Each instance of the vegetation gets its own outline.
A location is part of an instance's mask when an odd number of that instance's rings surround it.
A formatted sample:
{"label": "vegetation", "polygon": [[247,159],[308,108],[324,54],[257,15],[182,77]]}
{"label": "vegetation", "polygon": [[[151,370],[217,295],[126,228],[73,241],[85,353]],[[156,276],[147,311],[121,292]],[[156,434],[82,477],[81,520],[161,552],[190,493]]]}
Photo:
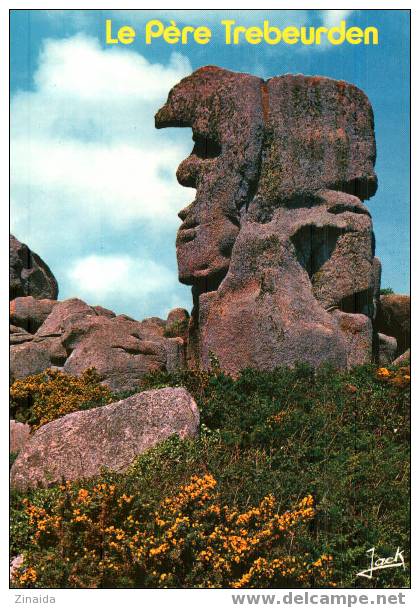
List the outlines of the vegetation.
{"label": "vegetation", "polygon": [[[362,366],[346,372],[324,368],[316,372],[304,366],[267,372],[245,371],[235,380],[221,373],[216,363],[211,371],[187,371],[174,374],[154,373],[144,379],[141,389],[184,385],[194,396],[201,410],[202,429],[199,439],[183,441],[173,437],[139,457],[123,475],[106,471],[98,478],[12,495],[12,555],[23,554],[25,559],[14,584],[21,587],[331,587],[405,587],[409,585],[409,371],[406,367],[386,369]],[[398,547],[403,550],[407,567],[378,571],[372,580],[355,576],[369,565],[366,551],[374,546],[380,556],[394,555]]]}
{"label": "vegetation", "polygon": [[109,389],[100,383],[100,379],[94,369],[88,369],[79,376],[72,376],[55,369],[47,369],[45,372],[14,381],[10,389],[11,401],[11,414],[16,420],[29,423],[35,429],[55,419],[75,411],[97,407],[113,401],[112,395]]}
{"label": "vegetation", "polygon": [[385,288],[381,288],[380,291],[380,295],[391,295],[395,293],[393,289],[391,287],[387,287]]}

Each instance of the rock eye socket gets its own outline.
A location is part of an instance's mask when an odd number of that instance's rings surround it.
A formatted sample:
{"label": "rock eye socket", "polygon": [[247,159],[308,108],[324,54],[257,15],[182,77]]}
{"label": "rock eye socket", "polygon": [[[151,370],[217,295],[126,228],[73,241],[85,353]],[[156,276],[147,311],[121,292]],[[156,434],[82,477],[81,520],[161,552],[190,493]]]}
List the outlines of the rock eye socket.
{"label": "rock eye socket", "polygon": [[213,139],[206,137],[197,135],[193,137],[194,143],[193,154],[198,157],[202,159],[209,159],[218,157],[221,153],[221,146]]}

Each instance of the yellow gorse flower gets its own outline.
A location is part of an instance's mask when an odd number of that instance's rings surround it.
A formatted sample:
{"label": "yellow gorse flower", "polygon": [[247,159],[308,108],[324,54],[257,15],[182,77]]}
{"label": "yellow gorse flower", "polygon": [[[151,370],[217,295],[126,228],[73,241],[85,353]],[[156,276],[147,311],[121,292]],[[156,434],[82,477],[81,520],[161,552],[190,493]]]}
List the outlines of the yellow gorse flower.
{"label": "yellow gorse flower", "polygon": [[112,402],[112,395],[110,390],[100,383],[100,379],[95,370],[91,367],[79,376],[73,376],[64,373],[59,370],[48,369],[40,374],[27,377],[21,380],[16,380],[10,388],[11,404],[12,409],[27,410],[30,403],[32,417],[35,421],[32,428],[36,429],[55,419],[72,412],[80,410],[83,404],[87,403],[97,406]]}
{"label": "yellow gorse flower", "polygon": [[[173,495],[164,499],[148,516],[131,511],[125,514],[125,505],[131,505],[134,497],[121,489],[116,483],[99,482],[90,490],[66,483],[59,488],[62,498],[55,511],[26,502],[26,510],[34,532],[34,554],[39,543],[62,543],[62,512],[67,514],[66,530],[73,530],[82,548],[64,559],[72,562],[71,582],[81,585],[86,576],[85,572],[94,569],[96,579],[112,586],[113,576],[127,576],[135,569],[137,576],[147,577],[148,585],[159,587],[177,586],[177,569],[192,568],[205,587],[231,587],[236,588],[280,585],[290,581],[305,585],[317,578],[325,586],[331,579],[330,557],[324,554],[313,562],[289,554],[290,542],[297,528],[315,516],[314,500],[311,495],[304,496],[293,510],[280,513],[274,495],[265,496],[258,504],[242,512],[221,502],[215,477],[208,473],[201,476],[195,475]],[[31,563],[27,563],[18,584],[30,586],[35,584],[31,579]],[[287,553],[273,557],[272,551]],[[182,562],[188,558],[188,566]]]}

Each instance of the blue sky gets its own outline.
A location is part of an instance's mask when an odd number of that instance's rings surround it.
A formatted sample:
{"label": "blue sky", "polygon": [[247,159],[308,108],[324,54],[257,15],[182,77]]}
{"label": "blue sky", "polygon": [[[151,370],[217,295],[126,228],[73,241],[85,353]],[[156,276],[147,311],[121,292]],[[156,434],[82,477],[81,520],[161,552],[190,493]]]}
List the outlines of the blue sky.
{"label": "blue sky", "polygon": [[[19,11],[11,12],[11,231],[44,258],[58,279],[61,299],[77,296],[92,304],[100,304],[138,319],[154,315],[164,316],[175,306],[191,307],[190,288],[178,284],[175,251],[175,233],[180,222],[176,213],[193,199],[193,191],[180,187],[175,178],[176,167],[192,148],[190,129],[155,130],[153,115],[165,100],[170,87],[199,66],[211,64],[268,78],[283,73],[322,75],[352,82],[364,90],[373,104],[378,154],[376,169],[379,181],[378,193],[367,203],[373,215],[378,254],[383,264],[382,286],[392,286],[396,292],[409,292],[409,11],[362,11],[178,11],[174,10],[144,11]],[[219,21],[228,18],[236,19],[237,24],[258,25],[265,19],[278,26],[334,24],[344,17],[349,25],[378,27],[379,46],[350,45],[313,47],[253,45],[225,46]],[[147,47],[143,34],[145,22],[150,18],[174,19],[177,24],[209,25],[214,35],[209,45],[168,45],[159,40]],[[139,35],[131,46],[108,47],[105,43],[105,19],[112,18],[115,28],[126,23],[135,27]]]}

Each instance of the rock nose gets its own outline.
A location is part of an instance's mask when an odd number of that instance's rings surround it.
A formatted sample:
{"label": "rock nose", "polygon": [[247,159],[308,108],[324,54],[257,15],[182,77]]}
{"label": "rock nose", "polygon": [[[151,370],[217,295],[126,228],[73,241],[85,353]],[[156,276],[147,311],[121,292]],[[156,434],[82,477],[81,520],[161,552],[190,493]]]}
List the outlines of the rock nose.
{"label": "rock nose", "polygon": [[182,161],[177,170],[176,176],[179,184],[185,187],[189,187],[196,188],[198,174],[202,161],[195,156],[196,155],[192,155]]}

